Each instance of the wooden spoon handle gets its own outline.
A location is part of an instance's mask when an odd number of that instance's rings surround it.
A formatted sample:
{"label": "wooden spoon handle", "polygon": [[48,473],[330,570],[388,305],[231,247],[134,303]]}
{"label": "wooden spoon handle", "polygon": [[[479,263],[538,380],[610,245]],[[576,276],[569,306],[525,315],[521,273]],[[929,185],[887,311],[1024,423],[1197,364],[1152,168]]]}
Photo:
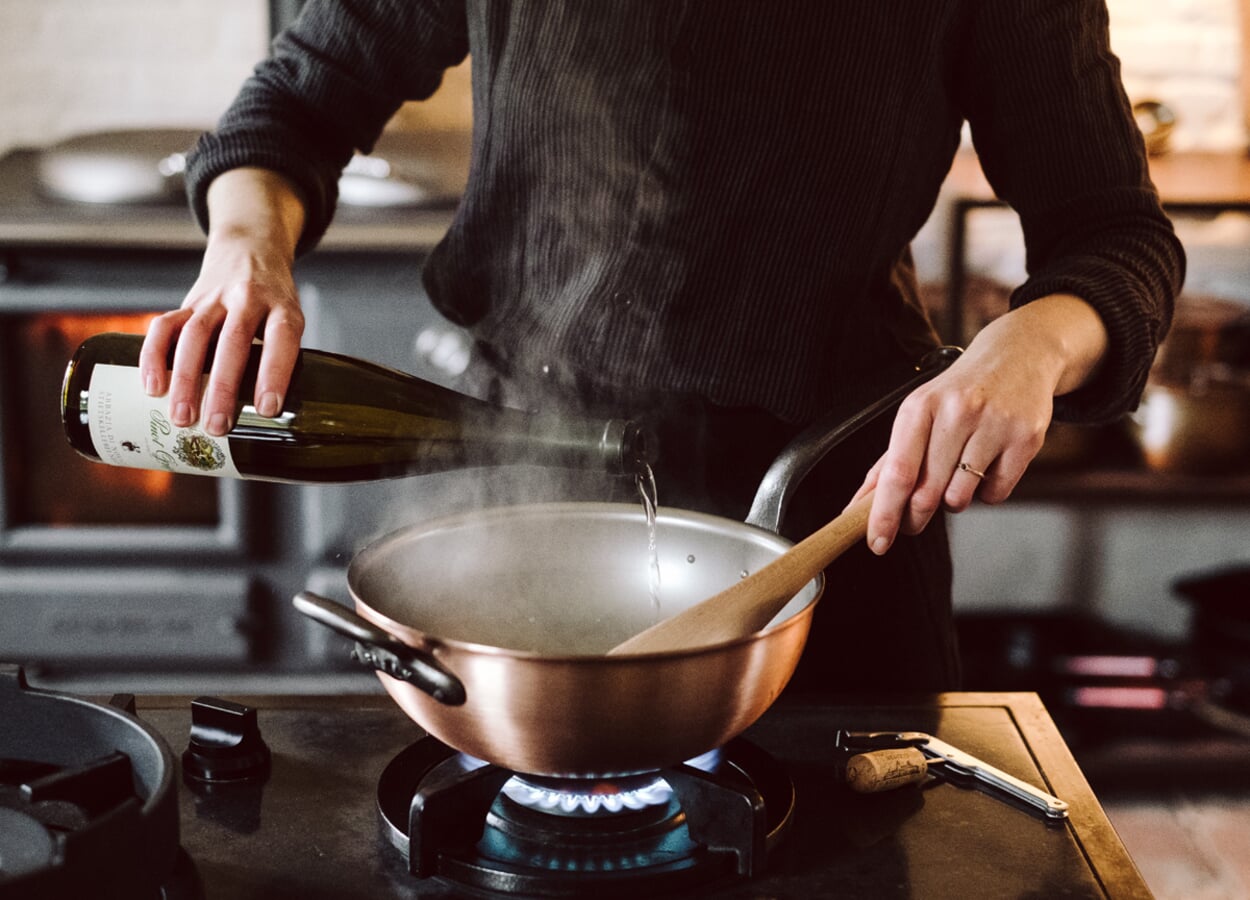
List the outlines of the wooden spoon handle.
{"label": "wooden spoon handle", "polygon": [[664,652],[726,641],[752,634],[766,626],[800,589],[843,552],[865,537],[874,493],[870,491],[850,505],[842,514],[765,566],[721,592],[669,618],[665,619],[609,650],[608,655]]}

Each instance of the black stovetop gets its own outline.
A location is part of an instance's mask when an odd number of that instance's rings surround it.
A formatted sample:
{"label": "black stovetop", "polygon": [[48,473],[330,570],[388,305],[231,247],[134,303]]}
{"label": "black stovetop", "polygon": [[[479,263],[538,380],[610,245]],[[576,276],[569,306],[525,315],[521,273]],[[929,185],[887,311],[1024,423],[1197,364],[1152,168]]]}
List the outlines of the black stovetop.
{"label": "black stovetop", "polygon": [[[745,737],[785,764],[797,794],[792,829],[768,859],[764,874],[746,880],[727,877],[700,895],[731,898],[828,897],[1151,897],[1036,695],[1020,694],[955,694],[881,702],[810,702],[783,698]],[[423,735],[386,697],[229,697],[257,709],[259,728],[272,753],[271,775],[263,785],[196,793],[178,778],[182,846],[197,866],[207,900],[448,897],[461,895],[438,879],[416,879],[380,830],[375,797],[380,774],[397,754]],[[1055,794],[1071,804],[1070,818],[1052,823],[981,791],[938,780],[881,794],[852,794],[838,781],[833,748],[836,730],[923,730]],[[188,744],[191,698],[152,696],[138,698],[138,715],[166,738],[177,757]]]}

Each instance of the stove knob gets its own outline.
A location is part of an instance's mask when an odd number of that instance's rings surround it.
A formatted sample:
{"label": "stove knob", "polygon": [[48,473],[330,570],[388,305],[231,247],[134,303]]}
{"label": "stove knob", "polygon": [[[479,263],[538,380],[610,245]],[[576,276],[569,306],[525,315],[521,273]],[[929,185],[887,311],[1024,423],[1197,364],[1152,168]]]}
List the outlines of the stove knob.
{"label": "stove knob", "polygon": [[212,783],[260,782],[267,779],[270,771],[271,754],[259,731],[255,709],[229,701],[210,697],[201,697],[192,701],[192,720],[189,745],[182,755],[183,778]]}

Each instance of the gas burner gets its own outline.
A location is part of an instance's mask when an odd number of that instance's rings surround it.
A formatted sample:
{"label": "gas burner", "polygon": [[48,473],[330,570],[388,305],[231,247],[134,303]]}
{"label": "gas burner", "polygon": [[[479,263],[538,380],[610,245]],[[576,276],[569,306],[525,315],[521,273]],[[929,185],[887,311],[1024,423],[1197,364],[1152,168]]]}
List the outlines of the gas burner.
{"label": "gas burner", "polygon": [[76,766],[59,766],[37,761],[0,758],[0,873],[15,879],[55,865],[61,851],[58,842],[67,843],[80,839],[103,822],[127,822],[140,801],[134,790],[129,758],[119,753],[112,753]]}
{"label": "gas burner", "polygon": [[517,774],[461,754],[429,736],[406,748],[387,766],[378,784],[378,804],[383,832],[417,878],[432,877],[488,893],[560,896],[592,891],[606,897],[634,896],[640,889],[652,892],[684,889],[732,876],[749,877],[762,871],[767,855],[789,829],[794,807],[794,787],[780,762],[741,738],[723,749],[662,771],[623,779],[558,779]]}
{"label": "gas burner", "polygon": [[119,695],[107,706],[28,687],[20,667],[0,664],[0,802],[0,897],[5,899],[83,896],[137,900],[199,900],[203,895],[194,865],[178,844],[177,794],[172,788],[173,759],[162,738],[134,717],[133,696]]}
{"label": "gas burner", "polygon": [[630,810],[638,811],[666,804],[673,795],[672,787],[661,778],[648,777],[635,784],[625,785],[618,782],[597,782],[589,786],[573,787],[562,784],[544,784],[533,779],[515,776],[504,785],[503,792],[510,800],[526,808],[542,812],[570,817],[578,817],[615,814]]}
{"label": "gas burner", "polygon": [[[666,780],[654,774],[611,779],[563,779],[516,775],[504,784],[503,793],[512,801],[524,807],[543,812],[574,817],[620,814],[628,810],[639,811],[667,804],[673,796],[673,789]],[[687,762],[688,766],[707,772],[715,771],[719,764],[721,755],[720,750],[713,750]]]}

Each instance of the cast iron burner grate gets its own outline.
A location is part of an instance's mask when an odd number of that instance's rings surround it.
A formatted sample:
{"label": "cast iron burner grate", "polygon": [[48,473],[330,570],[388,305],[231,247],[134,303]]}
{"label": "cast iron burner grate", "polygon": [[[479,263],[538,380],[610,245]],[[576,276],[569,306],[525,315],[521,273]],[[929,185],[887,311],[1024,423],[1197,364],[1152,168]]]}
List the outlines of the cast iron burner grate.
{"label": "cast iron burner grate", "polygon": [[0,665],[0,820],[0,900],[80,896],[111,900],[199,900],[204,896],[195,867],[178,843],[176,796],[171,789],[172,760],[160,739],[134,717],[133,697],[118,694],[108,706],[29,688],[19,667]]}
{"label": "cast iron burner grate", "polygon": [[[461,754],[429,736],[404,749],[385,769],[378,784],[378,804],[384,836],[402,855],[410,872],[418,878],[434,877],[482,892],[548,897],[590,894],[605,897],[635,897],[639,890],[670,892],[733,877],[750,877],[763,871],[769,851],[780,842],[791,825],[795,798],[793,785],[783,766],[766,752],[739,737],[717,755],[642,776],[601,781],[525,777]],[[627,801],[598,800],[620,792],[635,794]]]}

